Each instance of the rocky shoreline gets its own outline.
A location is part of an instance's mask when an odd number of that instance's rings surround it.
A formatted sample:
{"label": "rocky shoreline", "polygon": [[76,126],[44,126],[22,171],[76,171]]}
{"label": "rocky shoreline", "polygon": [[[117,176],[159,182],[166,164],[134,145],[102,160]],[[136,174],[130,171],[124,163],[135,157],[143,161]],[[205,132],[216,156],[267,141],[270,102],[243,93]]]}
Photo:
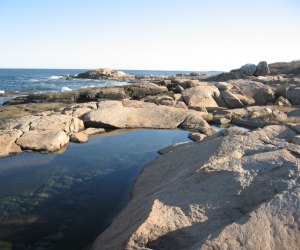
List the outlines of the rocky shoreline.
{"label": "rocky shoreline", "polygon": [[[119,71],[101,69],[81,74],[75,77],[84,78],[128,81],[129,85],[117,87],[102,87],[83,89],[67,92],[24,95],[8,101],[0,109],[0,158],[26,151],[54,152],[64,149],[69,142],[82,143],[88,141],[89,136],[110,130],[124,128],[159,128],[170,129],[178,128],[190,130],[189,138],[198,143],[185,143],[172,146],[159,152],[163,155],[147,165],[136,183],[131,201],[125,210],[115,219],[113,223],[94,243],[93,249],[279,249],[296,249],[300,244],[299,220],[300,194],[299,190],[300,144],[300,76],[294,63],[291,71],[288,64],[285,72],[282,65],[276,64],[276,73],[280,71],[280,75],[272,75],[272,66],[262,61],[258,65],[248,64],[236,70],[214,76],[192,73],[173,76],[131,76]],[[233,128],[218,132],[211,127],[212,123],[227,126],[234,124],[253,128],[251,131]]]}

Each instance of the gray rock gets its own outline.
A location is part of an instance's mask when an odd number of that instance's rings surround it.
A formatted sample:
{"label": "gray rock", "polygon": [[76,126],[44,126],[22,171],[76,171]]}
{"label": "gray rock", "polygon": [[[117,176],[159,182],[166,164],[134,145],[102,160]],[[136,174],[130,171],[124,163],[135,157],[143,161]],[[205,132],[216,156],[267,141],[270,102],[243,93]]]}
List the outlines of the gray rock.
{"label": "gray rock", "polygon": [[270,74],[270,71],[268,65],[266,61],[262,61],[258,63],[256,73],[255,71],[255,76],[266,76]]}
{"label": "gray rock", "polygon": [[249,76],[253,76],[257,70],[257,66],[254,64],[247,64],[243,65],[240,69],[240,71],[243,72],[241,73],[246,75]]}
{"label": "gray rock", "polygon": [[293,144],[300,145],[300,135],[297,135],[293,137],[291,141]]}

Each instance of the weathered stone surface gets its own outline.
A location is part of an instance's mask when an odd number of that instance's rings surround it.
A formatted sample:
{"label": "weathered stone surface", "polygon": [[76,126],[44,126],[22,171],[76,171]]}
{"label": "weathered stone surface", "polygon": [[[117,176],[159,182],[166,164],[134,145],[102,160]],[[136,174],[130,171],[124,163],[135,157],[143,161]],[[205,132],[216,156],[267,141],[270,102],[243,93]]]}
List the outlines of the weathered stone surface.
{"label": "weathered stone surface", "polygon": [[93,245],[93,249],[226,249],[298,249],[300,242],[300,200],[299,175],[300,159],[286,147],[289,143],[277,145],[272,140],[268,143],[259,139],[249,131],[242,134],[229,133],[229,135],[207,138],[203,142],[178,149],[175,153],[166,154],[147,165],[135,183],[132,199],[128,205],[118,216],[107,230],[99,236]]}
{"label": "weathered stone surface", "polygon": [[237,96],[231,92],[227,90],[223,91],[222,90],[221,95],[222,97],[229,108],[242,108],[244,106],[243,104]]}
{"label": "weathered stone surface", "polygon": [[291,142],[295,144],[300,145],[300,135],[297,135],[293,137],[291,141]]}
{"label": "weathered stone surface", "polygon": [[202,117],[200,112],[191,110],[187,110],[164,106],[158,106],[152,103],[148,103],[137,101],[127,100],[125,101],[105,101],[98,104],[99,108],[90,112],[84,117],[84,121],[87,126],[95,127],[124,128],[174,128],[186,126],[187,128],[210,127]]}
{"label": "weathered stone surface", "polygon": [[205,86],[198,86],[190,88],[187,89],[182,92],[183,98],[188,107],[192,109],[199,110],[204,107],[218,107],[218,105],[214,98],[219,98],[220,94],[219,90],[216,87],[212,86],[207,86],[203,85]]}
{"label": "weathered stone surface", "polygon": [[268,86],[262,83],[250,80],[240,79],[242,80],[232,80],[228,82],[233,86],[230,91],[234,94],[242,94],[250,100],[253,99],[256,105],[265,105],[268,103],[273,103],[275,99],[275,95],[271,87]]}
{"label": "weathered stone surface", "polygon": [[236,109],[228,110],[231,112],[232,120],[233,124],[238,124],[250,127],[262,127],[271,123],[281,123],[286,121],[287,119],[287,115],[283,112],[272,107],[272,106],[268,107],[268,106],[263,107],[259,106],[251,106],[253,107],[248,107],[244,109]]}
{"label": "weathered stone surface", "polygon": [[87,142],[89,137],[86,133],[82,132],[77,132],[79,133],[74,133],[70,135],[70,141],[76,143],[83,143]]}
{"label": "weathered stone surface", "polygon": [[266,76],[270,74],[270,71],[268,65],[266,61],[262,61],[258,63],[256,73],[255,71],[255,76]]}
{"label": "weathered stone surface", "polygon": [[5,130],[18,129],[24,132],[31,130],[61,130],[67,133],[77,132],[83,129],[84,127],[83,121],[77,118],[68,115],[54,114],[50,114],[49,116],[37,115],[30,115],[6,120],[0,124],[0,129]]}
{"label": "weathered stone surface", "polygon": [[41,131],[36,130],[32,131],[28,131],[23,134],[16,142],[22,149],[28,149],[38,151],[45,151],[50,152],[55,151],[60,149],[69,142],[69,138],[65,132],[61,131],[50,130],[46,131]]}
{"label": "weathered stone surface", "polygon": [[19,130],[1,131],[0,129],[0,157],[9,156],[7,155],[14,154],[22,152],[21,151],[21,149],[15,142],[23,133],[23,132]]}
{"label": "weathered stone surface", "polygon": [[252,132],[253,135],[257,136],[261,139],[265,139],[266,138],[269,140],[271,140],[275,138],[282,139],[283,139],[289,142],[297,135],[295,131],[288,127],[283,125],[270,125],[263,128],[264,129],[259,129]]}

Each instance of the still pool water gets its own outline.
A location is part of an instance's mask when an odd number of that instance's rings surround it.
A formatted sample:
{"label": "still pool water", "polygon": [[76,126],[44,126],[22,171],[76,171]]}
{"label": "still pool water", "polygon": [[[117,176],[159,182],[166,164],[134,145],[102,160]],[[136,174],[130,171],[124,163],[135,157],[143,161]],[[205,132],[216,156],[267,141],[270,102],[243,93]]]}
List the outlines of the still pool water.
{"label": "still pool water", "polygon": [[135,180],[145,164],[158,156],[157,150],[168,145],[187,140],[188,132],[180,130],[129,130],[91,137],[87,144],[69,144],[65,152],[61,154],[24,153],[19,155],[0,159],[0,249],[19,249],[26,250],[37,249],[41,250],[46,249],[82,249],[88,246],[102,232],[109,226],[113,219],[126,205],[130,198],[130,193]]}

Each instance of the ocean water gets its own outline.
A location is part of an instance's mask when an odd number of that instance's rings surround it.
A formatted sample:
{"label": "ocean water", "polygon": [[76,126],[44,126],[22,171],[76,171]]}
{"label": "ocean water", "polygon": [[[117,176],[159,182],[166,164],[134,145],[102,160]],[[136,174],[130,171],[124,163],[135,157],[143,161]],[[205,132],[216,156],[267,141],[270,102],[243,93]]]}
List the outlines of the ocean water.
{"label": "ocean water", "polygon": [[[114,81],[79,79],[66,80],[60,76],[75,75],[87,71],[87,69],[0,69],[0,105],[7,100],[22,93],[39,93],[51,91],[55,92],[72,90],[81,88],[99,86],[118,86],[127,84],[126,82]],[[174,75],[180,73],[191,73],[188,71],[160,71],[138,70],[124,70],[124,72],[137,75],[141,74],[152,75]],[[220,72],[210,71],[208,72],[198,72],[200,73],[215,74]],[[12,95],[14,96],[7,97],[2,95],[6,93]]]}
{"label": "ocean water", "polygon": [[133,183],[145,164],[158,156],[157,150],[168,145],[183,141],[188,141],[188,132],[180,130],[130,130],[115,134],[108,134],[91,137],[87,144],[76,144],[70,143],[63,154],[24,153],[19,155],[0,159],[0,249],[11,246],[16,250],[48,249],[49,250],[82,249],[92,243],[99,234],[105,230],[114,218],[126,205],[129,201]]}

